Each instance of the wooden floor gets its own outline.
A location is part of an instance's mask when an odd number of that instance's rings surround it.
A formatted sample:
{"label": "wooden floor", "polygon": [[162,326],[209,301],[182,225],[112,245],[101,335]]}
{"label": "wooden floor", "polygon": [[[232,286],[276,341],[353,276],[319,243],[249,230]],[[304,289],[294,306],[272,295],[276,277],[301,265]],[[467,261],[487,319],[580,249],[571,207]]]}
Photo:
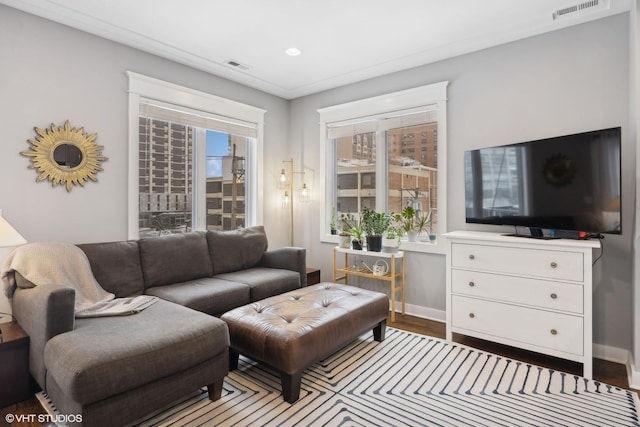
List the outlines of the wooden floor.
{"label": "wooden floor", "polygon": [[[549,368],[580,375],[582,374],[582,364],[539,354],[473,338],[454,334],[454,341],[459,343],[477,348],[496,354]],[[396,321],[387,320],[387,326],[445,339],[445,323],[434,321],[406,315],[396,314]],[[626,370],[624,365],[598,359],[594,359],[594,379],[620,388],[629,389]],[[0,423],[4,422],[6,414],[20,415],[37,414],[45,414],[35,396],[28,400],[0,409]],[[40,426],[45,425],[34,421],[33,423],[21,423],[20,426]]]}

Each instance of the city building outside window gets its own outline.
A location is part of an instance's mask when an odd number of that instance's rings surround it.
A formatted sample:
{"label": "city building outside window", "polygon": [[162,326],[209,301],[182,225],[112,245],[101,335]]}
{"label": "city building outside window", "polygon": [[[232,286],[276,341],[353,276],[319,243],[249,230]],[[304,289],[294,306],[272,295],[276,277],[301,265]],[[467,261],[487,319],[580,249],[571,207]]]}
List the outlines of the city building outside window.
{"label": "city building outside window", "polygon": [[[154,118],[153,111],[159,107],[149,108],[147,104],[142,104],[143,113],[139,117],[140,138],[139,165],[139,237],[192,231],[193,227],[194,196],[193,189],[194,163],[204,162],[206,166],[206,230],[229,230],[245,226],[246,210],[249,204],[245,203],[245,156],[256,139],[167,120]],[[206,147],[205,159],[194,158],[195,148],[202,138]],[[159,115],[171,116],[171,110]]]}

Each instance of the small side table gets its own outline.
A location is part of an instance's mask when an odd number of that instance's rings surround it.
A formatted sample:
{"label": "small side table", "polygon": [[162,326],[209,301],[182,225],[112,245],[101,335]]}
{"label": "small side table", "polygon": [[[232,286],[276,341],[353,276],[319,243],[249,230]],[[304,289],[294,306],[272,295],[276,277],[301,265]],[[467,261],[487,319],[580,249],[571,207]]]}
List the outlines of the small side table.
{"label": "small side table", "polygon": [[[335,247],[333,253],[333,283],[344,279],[344,283],[348,285],[348,280],[349,276],[364,277],[388,282],[390,286],[391,314],[391,322],[395,322],[396,293],[400,291],[401,297],[402,314],[405,315],[405,307],[406,303],[405,298],[405,258],[403,250],[393,253],[357,250]],[[348,263],[348,255],[375,257],[388,259],[389,271],[381,275],[374,275],[369,268],[355,265],[351,266]],[[343,267],[338,267],[337,258],[338,253],[344,253],[344,263]],[[400,268],[396,269],[396,260],[400,259]]]}
{"label": "small side table", "polygon": [[315,268],[306,268],[307,278],[307,286],[308,286],[320,283],[321,279],[320,276],[320,270]]}
{"label": "small side table", "polygon": [[0,389],[0,408],[29,399],[31,396],[30,388],[29,365],[29,337],[20,326],[18,323],[14,322],[0,324],[0,329],[2,332],[2,342],[0,342],[0,382],[3,386]]}

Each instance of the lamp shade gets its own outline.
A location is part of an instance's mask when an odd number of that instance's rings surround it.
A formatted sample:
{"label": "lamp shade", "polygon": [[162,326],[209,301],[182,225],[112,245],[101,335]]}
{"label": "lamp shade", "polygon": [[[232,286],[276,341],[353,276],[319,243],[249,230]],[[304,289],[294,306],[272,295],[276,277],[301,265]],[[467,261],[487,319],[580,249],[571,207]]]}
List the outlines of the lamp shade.
{"label": "lamp shade", "polygon": [[303,183],[302,187],[300,191],[300,198],[299,198],[301,203],[309,203],[311,199],[310,190],[306,183]]}
{"label": "lamp shade", "polygon": [[15,246],[21,245],[27,242],[26,239],[17,232],[1,215],[1,210],[0,213],[0,247]]}
{"label": "lamp shade", "polygon": [[282,169],[277,182],[278,189],[283,190],[288,188],[289,182],[289,178],[286,173],[285,169]]}
{"label": "lamp shade", "polygon": [[285,191],[283,195],[281,200],[282,204],[282,208],[287,208],[290,204],[291,202],[290,197],[288,191]]}

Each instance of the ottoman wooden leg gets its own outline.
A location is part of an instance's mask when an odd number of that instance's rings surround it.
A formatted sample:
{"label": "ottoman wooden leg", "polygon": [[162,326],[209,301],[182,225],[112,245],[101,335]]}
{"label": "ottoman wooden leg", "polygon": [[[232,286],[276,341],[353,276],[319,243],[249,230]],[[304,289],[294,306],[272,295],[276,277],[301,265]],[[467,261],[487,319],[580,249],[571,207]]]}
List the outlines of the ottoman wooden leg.
{"label": "ottoman wooden leg", "polygon": [[232,371],[237,369],[238,367],[239,357],[239,353],[231,348],[229,348],[229,370]]}
{"label": "ottoman wooden leg", "polygon": [[379,324],[375,326],[373,330],[374,340],[380,342],[384,341],[385,337],[386,327],[386,320],[382,320]]}
{"label": "ottoman wooden leg", "polygon": [[289,403],[293,403],[299,399],[300,390],[301,386],[302,370],[292,374],[281,373],[281,378],[282,390],[283,396],[285,401]]}

